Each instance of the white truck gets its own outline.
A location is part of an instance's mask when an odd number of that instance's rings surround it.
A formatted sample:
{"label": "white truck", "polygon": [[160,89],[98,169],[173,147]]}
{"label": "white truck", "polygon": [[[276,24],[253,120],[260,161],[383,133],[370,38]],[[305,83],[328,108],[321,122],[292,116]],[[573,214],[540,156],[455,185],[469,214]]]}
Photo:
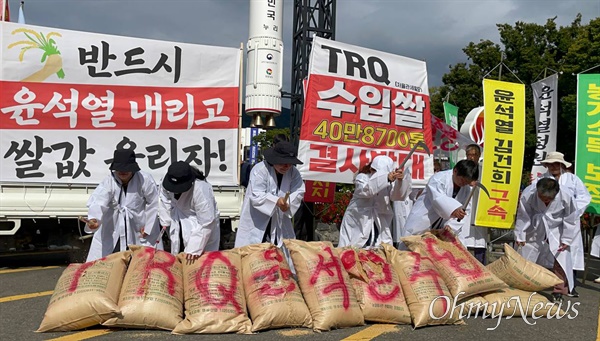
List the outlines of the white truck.
{"label": "white truck", "polygon": [[[80,262],[85,261],[91,238],[83,230],[83,224],[79,221],[78,217],[87,215],[86,203],[95,186],[94,184],[82,185],[84,184],[62,185],[46,183],[11,183],[1,182],[0,187],[0,260],[4,257],[30,254],[36,252],[64,253],[69,255],[71,261]],[[235,186],[214,186],[214,192],[221,215],[221,235],[223,248],[230,248],[233,244],[232,230],[237,228],[243,196],[243,189]]]}

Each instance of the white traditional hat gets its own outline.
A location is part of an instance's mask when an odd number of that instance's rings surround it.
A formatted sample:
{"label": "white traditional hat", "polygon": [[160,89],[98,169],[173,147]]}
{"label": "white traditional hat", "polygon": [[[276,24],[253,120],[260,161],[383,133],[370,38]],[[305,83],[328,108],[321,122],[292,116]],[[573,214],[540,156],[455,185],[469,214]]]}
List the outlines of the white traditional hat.
{"label": "white traditional hat", "polygon": [[564,154],[559,152],[550,152],[549,154],[548,152],[546,159],[540,162],[544,164],[553,163],[557,163],[555,162],[562,163],[567,168],[569,168],[572,164],[564,160]]}

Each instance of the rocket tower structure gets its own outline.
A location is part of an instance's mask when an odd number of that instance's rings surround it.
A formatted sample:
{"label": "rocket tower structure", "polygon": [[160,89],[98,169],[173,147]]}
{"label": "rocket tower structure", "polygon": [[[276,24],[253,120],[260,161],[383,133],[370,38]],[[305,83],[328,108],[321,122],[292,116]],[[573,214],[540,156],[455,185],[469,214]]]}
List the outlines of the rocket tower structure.
{"label": "rocket tower structure", "polygon": [[274,117],[281,114],[281,96],[283,77],[283,42],[282,37],[283,25],[283,0],[250,0],[249,39],[247,45],[247,52],[245,108],[246,114],[253,116],[252,126],[259,127],[274,127]]}

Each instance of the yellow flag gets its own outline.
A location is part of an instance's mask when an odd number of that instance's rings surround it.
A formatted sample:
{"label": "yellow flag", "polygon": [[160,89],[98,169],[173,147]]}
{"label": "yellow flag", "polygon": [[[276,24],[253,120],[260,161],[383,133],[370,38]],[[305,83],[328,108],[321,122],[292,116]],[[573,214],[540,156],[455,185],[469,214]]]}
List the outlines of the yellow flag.
{"label": "yellow flag", "polygon": [[514,223],[518,204],[523,162],[525,139],[525,88],[523,84],[513,83],[484,79],[483,83],[484,99],[484,134],[483,165],[481,179],[481,183],[488,189],[489,197],[484,193],[480,192],[478,200],[475,225],[482,226],[507,229],[512,228]]}

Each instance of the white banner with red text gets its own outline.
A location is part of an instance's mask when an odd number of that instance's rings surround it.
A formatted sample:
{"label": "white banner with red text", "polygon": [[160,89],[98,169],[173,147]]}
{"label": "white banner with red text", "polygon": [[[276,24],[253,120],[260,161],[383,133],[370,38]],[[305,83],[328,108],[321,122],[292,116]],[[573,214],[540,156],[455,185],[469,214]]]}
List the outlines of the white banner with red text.
{"label": "white banner with red text", "polygon": [[107,173],[115,148],[134,148],[142,170],[150,172],[157,181],[165,174],[169,165],[178,160],[188,161],[209,176],[208,180],[214,185],[236,185],[238,180],[238,132],[240,49],[197,45],[90,33],[10,23],[0,23],[0,114],[2,118],[0,125],[1,182],[98,183]]}
{"label": "white banner with red text", "polygon": [[[422,140],[433,152],[429,98],[426,66],[425,62],[316,37],[312,48],[309,75],[299,145],[299,158],[305,163],[298,167],[304,179],[352,184],[356,172],[378,155],[386,154],[400,164],[415,145]],[[412,169],[413,183],[423,185],[433,173],[433,154],[429,155],[420,145],[415,151],[408,164]]]}

